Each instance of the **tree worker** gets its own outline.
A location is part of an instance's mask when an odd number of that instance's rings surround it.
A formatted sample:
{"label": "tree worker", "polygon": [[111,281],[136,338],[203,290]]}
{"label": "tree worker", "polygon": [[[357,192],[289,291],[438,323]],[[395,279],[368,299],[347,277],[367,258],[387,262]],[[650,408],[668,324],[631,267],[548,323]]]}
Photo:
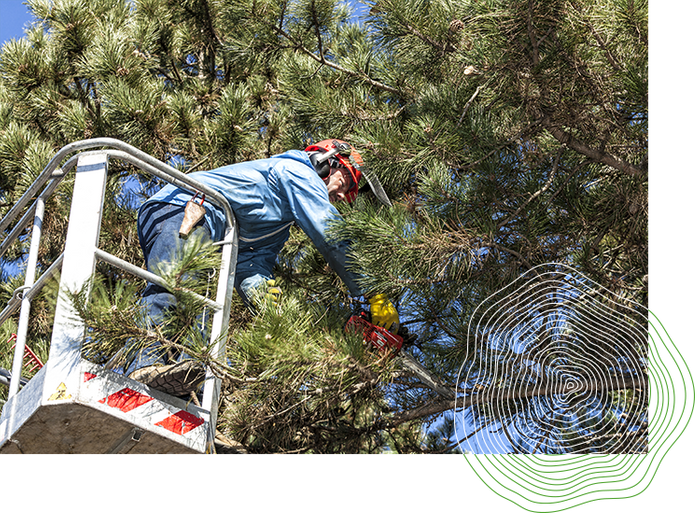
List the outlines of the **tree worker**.
{"label": "tree worker", "polygon": [[[352,296],[363,296],[355,274],[348,269],[347,258],[348,242],[330,242],[325,231],[332,220],[342,218],[333,203],[337,201],[353,202],[358,193],[362,162],[360,154],[346,142],[328,139],[309,146],[304,151],[292,150],[269,158],[230,165],[207,171],[190,173],[191,177],[221,193],[229,203],[236,217],[239,230],[239,248],[235,279],[235,288],[246,304],[250,305],[256,293],[274,283],[272,272],[278,255],[289,236],[290,227],[295,223],[305,232],[330,266],[344,282]],[[167,262],[185,242],[181,232],[187,202],[192,199],[192,193],[169,184],[145,202],[138,212],[138,234],[148,270],[154,272],[159,262]],[[205,373],[201,365],[182,354],[176,364],[166,360],[161,347],[151,347],[141,351],[125,371],[131,378],[175,396],[186,395],[200,385]],[[202,218],[196,221],[189,234],[215,241],[223,239],[226,218],[220,208],[205,201]],[[151,322],[158,323],[166,309],[175,305],[175,297],[162,287],[149,282],[142,297]],[[379,294],[369,298],[372,323],[396,331],[400,325],[397,311],[385,295]]]}

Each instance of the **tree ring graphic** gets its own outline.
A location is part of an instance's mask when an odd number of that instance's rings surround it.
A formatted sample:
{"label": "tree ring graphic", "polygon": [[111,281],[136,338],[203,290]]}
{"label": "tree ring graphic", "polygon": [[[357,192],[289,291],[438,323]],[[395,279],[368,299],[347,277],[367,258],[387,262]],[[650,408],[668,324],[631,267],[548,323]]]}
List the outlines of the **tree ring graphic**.
{"label": "tree ring graphic", "polygon": [[649,486],[663,459],[688,425],[694,406],[694,385],[687,365],[657,317],[644,306],[612,292],[563,263],[538,265],[480,303],[469,320],[467,353],[458,375],[455,406],[455,433],[469,465],[492,491],[528,511],[556,512],[596,500],[628,498],[639,494]]}

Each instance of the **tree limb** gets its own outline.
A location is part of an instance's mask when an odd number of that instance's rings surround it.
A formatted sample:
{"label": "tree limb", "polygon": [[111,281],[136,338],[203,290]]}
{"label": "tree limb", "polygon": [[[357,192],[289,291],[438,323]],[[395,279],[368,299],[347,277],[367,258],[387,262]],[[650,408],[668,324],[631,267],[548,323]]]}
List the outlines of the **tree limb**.
{"label": "tree limb", "polygon": [[528,7],[527,26],[528,34],[532,47],[532,57],[534,66],[538,65],[540,61],[539,54],[539,47],[536,35],[534,32],[533,19],[532,21],[533,11],[532,0],[528,1]]}
{"label": "tree limb", "polygon": [[534,193],[521,205],[518,208],[514,213],[498,224],[497,230],[499,230],[518,215],[528,204],[547,190],[553,182],[554,177],[558,169],[559,163],[563,151],[561,148],[557,154],[551,171],[547,181],[543,187]]}
{"label": "tree limb", "polygon": [[[396,413],[385,425],[389,427],[395,427],[403,423],[441,413],[450,409],[465,409],[477,404],[489,402],[531,398],[541,396],[552,396],[568,393],[562,384],[548,384],[524,388],[518,388],[512,391],[491,389],[484,393],[473,393],[463,396],[455,401],[451,400],[440,400],[427,403],[413,409]],[[588,392],[608,392],[617,390],[647,388],[647,379],[645,375],[643,378],[631,377],[617,379],[613,382],[599,382],[595,381],[581,383],[576,390],[577,394]]]}
{"label": "tree limb", "polygon": [[[486,394],[473,394],[470,396],[464,396],[463,407],[468,407],[478,403],[482,403],[486,401],[498,401],[528,398],[546,395],[560,395],[568,392],[561,383],[556,384],[548,383],[541,385],[520,389],[523,391],[496,394],[491,390]],[[589,392],[598,392],[640,388],[645,388],[647,385],[647,377],[631,377],[619,378],[611,377],[610,381],[601,382],[595,381],[581,382],[576,389],[577,394]]]}
{"label": "tree limb", "polygon": [[494,242],[486,242],[481,244],[481,247],[490,247],[510,254],[516,257],[523,265],[529,269],[533,267],[529,262],[523,255],[516,251],[509,248],[503,246]]}
{"label": "tree limb", "polygon": [[396,414],[387,422],[385,422],[385,427],[396,427],[403,423],[440,413],[450,409],[454,408],[455,404],[454,400],[440,400],[427,403],[411,410],[400,412]]}
{"label": "tree limb", "polygon": [[588,146],[560,128],[552,123],[549,115],[544,114],[542,118],[543,125],[552,135],[556,139],[561,143],[573,150],[586,156],[595,161],[606,165],[632,176],[639,176],[643,174],[642,170],[625,161],[622,161],[611,155]]}

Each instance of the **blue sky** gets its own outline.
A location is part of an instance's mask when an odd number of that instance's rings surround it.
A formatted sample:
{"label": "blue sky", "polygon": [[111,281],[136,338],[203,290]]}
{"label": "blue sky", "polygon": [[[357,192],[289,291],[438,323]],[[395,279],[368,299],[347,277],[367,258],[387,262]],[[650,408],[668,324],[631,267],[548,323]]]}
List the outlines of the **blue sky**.
{"label": "blue sky", "polygon": [[24,5],[23,0],[0,0],[0,41],[3,45],[7,41],[13,38],[20,38],[24,35],[23,28],[26,23],[32,18],[27,5]]}

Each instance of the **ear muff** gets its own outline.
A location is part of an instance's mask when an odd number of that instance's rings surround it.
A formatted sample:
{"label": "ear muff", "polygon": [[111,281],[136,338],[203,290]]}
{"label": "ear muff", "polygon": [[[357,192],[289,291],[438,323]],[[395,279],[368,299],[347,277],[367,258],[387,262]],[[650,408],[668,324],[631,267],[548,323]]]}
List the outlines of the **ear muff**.
{"label": "ear muff", "polygon": [[318,162],[319,158],[325,153],[322,152],[313,152],[309,154],[309,158],[317,173],[320,178],[324,180],[330,175],[331,165],[331,159],[326,159],[320,163]]}
{"label": "ear muff", "polygon": [[349,172],[353,182],[346,195],[346,199],[350,204],[357,195],[359,182],[361,178],[363,161],[359,153],[347,142],[334,139],[327,139],[307,146],[305,150],[309,157],[310,162],[320,178],[324,180],[329,177],[333,168],[343,167]]}

